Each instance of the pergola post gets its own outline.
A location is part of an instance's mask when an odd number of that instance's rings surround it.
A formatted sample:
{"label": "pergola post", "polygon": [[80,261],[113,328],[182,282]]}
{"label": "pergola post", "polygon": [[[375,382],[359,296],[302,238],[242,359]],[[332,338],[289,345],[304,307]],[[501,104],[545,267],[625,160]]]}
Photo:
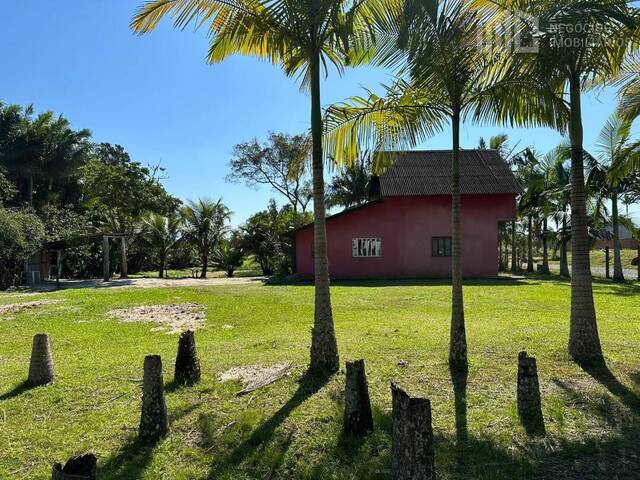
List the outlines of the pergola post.
{"label": "pergola post", "polygon": [[103,280],[106,282],[110,280],[110,260],[109,241],[109,237],[105,235],[103,238]]}
{"label": "pergola post", "polygon": [[128,249],[126,236],[122,236],[120,239],[121,263],[121,273],[120,278],[124,279],[128,278],[128,274],[127,253]]}

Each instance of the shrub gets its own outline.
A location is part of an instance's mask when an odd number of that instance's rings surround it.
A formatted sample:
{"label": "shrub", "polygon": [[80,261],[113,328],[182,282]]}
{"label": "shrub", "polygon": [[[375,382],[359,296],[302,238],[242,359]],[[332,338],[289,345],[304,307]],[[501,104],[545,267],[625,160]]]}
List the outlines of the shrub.
{"label": "shrub", "polygon": [[0,208],[0,289],[5,289],[12,285],[22,270],[23,262],[40,249],[45,235],[43,223],[36,215],[28,211],[14,210]]}

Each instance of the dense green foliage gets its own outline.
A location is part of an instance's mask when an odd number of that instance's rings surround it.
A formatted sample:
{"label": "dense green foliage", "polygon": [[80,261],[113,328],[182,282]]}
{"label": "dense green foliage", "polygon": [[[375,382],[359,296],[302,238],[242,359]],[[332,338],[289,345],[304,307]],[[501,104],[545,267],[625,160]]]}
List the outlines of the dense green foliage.
{"label": "dense green foliage", "polygon": [[20,275],[25,260],[38,251],[45,235],[43,223],[35,214],[23,211],[0,208],[0,290],[19,283]]}
{"label": "dense green foliage", "polygon": [[279,208],[273,199],[266,210],[258,212],[250,217],[243,226],[244,241],[247,251],[253,254],[264,275],[269,276],[274,274],[287,275],[294,273],[295,269],[293,229],[312,222],[312,215],[297,212],[289,205]]}

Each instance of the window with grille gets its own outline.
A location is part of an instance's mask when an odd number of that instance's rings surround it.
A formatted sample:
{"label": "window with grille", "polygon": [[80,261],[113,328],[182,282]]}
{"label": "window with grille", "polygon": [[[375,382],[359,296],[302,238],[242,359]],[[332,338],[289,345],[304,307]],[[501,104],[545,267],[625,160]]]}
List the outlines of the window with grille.
{"label": "window with grille", "polygon": [[451,237],[432,237],[432,256],[437,257],[451,257],[452,245],[452,241]]}
{"label": "window with grille", "polygon": [[352,241],[352,257],[381,257],[381,238],[353,238]]}

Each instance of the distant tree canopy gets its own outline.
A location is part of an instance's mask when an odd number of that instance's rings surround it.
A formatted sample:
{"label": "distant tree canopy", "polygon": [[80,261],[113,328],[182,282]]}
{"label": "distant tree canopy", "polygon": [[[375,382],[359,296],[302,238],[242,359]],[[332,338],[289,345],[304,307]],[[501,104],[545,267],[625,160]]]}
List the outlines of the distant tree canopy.
{"label": "distant tree canopy", "polygon": [[294,211],[306,211],[307,206],[312,197],[312,189],[306,166],[309,154],[310,144],[308,137],[304,135],[292,135],[271,132],[267,143],[261,145],[257,139],[235,145],[234,150],[234,155],[230,163],[231,172],[227,177],[227,181],[236,183],[242,182],[251,187],[256,187],[262,185],[268,185],[275,191],[284,196],[291,205]]}

